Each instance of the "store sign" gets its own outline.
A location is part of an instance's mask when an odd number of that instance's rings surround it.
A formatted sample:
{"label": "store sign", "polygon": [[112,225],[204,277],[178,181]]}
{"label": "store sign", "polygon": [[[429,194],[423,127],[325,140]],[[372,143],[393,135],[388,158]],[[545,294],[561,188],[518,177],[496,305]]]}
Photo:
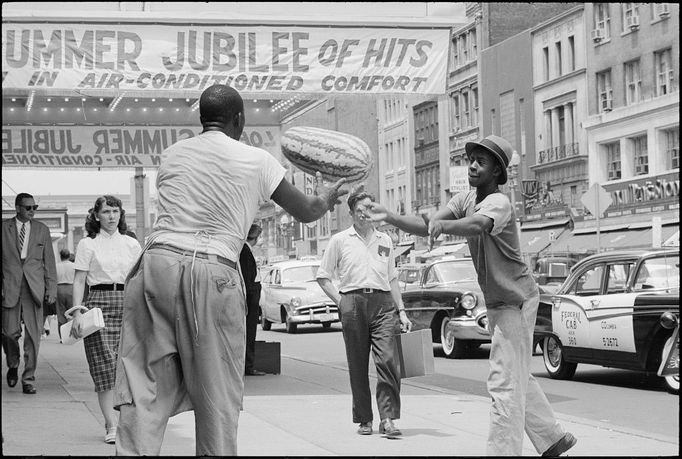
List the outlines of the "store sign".
{"label": "store sign", "polygon": [[27,89],[108,90],[200,91],[214,84],[227,84],[252,97],[259,93],[320,94],[445,94],[450,28],[405,28],[312,26],[220,25],[82,24],[2,23],[2,49],[3,89]]}
{"label": "store sign", "polygon": [[461,192],[468,192],[471,188],[468,179],[468,166],[450,166],[450,184],[449,191],[454,194]]}
{"label": "store sign", "polygon": [[620,208],[639,205],[673,200],[678,202],[679,198],[680,186],[679,173],[671,173],[643,179],[636,179],[623,183],[622,182],[614,185],[604,184],[604,188],[610,193],[614,203],[614,207]]}
{"label": "store sign", "polygon": [[[101,126],[2,126],[2,167],[45,168],[123,168],[140,167],[155,168],[159,166],[163,150],[176,142],[199,134],[203,128],[194,126],[153,127]],[[281,162],[280,129],[277,125],[245,128],[240,140],[244,143],[267,150]]]}

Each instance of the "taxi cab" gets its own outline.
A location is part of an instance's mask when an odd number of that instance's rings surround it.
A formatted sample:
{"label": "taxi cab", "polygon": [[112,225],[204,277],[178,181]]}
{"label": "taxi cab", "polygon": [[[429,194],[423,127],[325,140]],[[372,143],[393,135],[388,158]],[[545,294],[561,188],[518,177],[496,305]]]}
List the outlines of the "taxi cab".
{"label": "taxi cab", "polygon": [[667,249],[605,252],[587,257],[574,266],[566,280],[554,294],[541,294],[534,339],[542,344],[544,365],[550,377],[556,379],[571,379],[579,362],[609,367],[645,371],[659,374],[668,392],[679,393],[679,248]]}

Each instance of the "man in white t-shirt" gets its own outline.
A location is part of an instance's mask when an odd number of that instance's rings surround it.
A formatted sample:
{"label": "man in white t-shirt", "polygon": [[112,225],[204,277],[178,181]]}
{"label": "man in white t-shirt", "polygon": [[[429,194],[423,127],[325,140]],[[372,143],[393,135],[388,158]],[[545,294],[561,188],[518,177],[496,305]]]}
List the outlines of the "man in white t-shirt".
{"label": "man in white t-shirt", "polygon": [[117,370],[115,405],[120,411],[116,448],[118,455],[158,455],[168,418],[183,411],[194,410],[196,425],[196,454],[217,456],[236,455],[238,418],[243,394],[245,343],[245,292],[237,265],[245,237],[262,201],[273,200],[299,221],[310,222],[318,219],[340,202],[342,179],[330,187],[323,187],[318,174],[318,193],[309,197],[285,180],[285,170],[269,152],[239,142],[245,123],[243,101],[237,91],[225,85],[215,85],[205,89],[200,98],[200,115],[203,131],[200,135],[177,142],[164,151],[157,178],[158,218],[141,257],[126,281],[123,320]]}

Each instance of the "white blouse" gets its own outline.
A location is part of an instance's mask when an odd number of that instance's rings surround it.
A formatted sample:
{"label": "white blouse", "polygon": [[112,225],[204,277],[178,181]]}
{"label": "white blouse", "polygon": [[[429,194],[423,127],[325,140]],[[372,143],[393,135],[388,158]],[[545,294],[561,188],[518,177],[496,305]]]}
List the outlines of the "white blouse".
{"label": "white blouse", "polygon": [[86,281],[90,286],[101,284],[124,283],[127,275],[137,260],[141,252],[141,247],[137,240],[132,237],[121,234],[117,231],[111,235],[104,231],[100,231],[94,239],[87,237],[81,239],[76,250],[75,265],[75,270],[87,271]]}

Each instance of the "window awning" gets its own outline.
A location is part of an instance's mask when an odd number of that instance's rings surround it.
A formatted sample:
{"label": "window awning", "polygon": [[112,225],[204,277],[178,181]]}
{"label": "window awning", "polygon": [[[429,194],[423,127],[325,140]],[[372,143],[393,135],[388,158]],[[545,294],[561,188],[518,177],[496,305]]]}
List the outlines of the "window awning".
{"label": "window awning", "polygon": [[407,243],[403,243],[399,244],[395,247],[394,248],[394,258],[397,258],[407,253],[414,248],[414,242],[410,242],[409,244]]}
{"label": "window awning", "polygon": [[[652,248],[653,244],[653,232],[651,228],[640,228],[600,232],[598,241],[596,232],[590,232],[574,233],[567,232],[561,238],[551,245],[551,250],[557,252],[571,252],[580,253],[595,252],[600,248],[604,250],[633,249],[643,249]],[[680,231],[678,227],[673,225],[662,226],[662,240],[666,241],[673,236],[676,231]]]}
{"label": "window awning", "polygon": [[548,247],[552,242],[550,238],[552,231],[554,234],[554,241],[557,241],[564,233],[567,229],[567,227],[548,227],[543,229],[527,230],[522,230],[520,233],[520,248],[522,253],[539,253]]}

